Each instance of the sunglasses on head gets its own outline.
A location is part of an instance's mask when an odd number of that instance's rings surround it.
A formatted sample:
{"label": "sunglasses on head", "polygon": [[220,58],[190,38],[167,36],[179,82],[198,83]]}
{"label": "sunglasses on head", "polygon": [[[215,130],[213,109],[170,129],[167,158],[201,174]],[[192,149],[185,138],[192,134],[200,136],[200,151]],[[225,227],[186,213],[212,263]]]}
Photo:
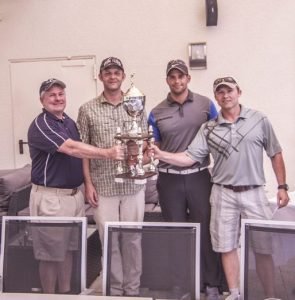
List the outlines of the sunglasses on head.
{"label": "sunglasses on head", "polygon": [[172,60],[170,61],[169,61],[168,65],[180,64],[184,64],[185,63],[181,60]]}
{"label": "sunglasses on head", "polygon": [[222,77],[224,78],[219,78],[214,81],[214,86],[215,86],[223,82],[225,82],[237,84],[234,78],[230,77]]}

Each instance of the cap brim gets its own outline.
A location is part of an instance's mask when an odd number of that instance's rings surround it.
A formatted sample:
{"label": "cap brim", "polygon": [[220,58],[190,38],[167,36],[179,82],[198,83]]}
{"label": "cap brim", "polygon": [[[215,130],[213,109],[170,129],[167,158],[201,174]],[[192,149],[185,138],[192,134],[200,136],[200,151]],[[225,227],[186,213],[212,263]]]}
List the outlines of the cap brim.
{"label": "cap brim", "polygon": [[215,93],[217,89],[221,86],[225,86],[229,87],[233,89],[238,86],[237,84],[233,83],[231,83],[223,81],[224,82],[222,82],[218,84],[214,87],[214,91]]}

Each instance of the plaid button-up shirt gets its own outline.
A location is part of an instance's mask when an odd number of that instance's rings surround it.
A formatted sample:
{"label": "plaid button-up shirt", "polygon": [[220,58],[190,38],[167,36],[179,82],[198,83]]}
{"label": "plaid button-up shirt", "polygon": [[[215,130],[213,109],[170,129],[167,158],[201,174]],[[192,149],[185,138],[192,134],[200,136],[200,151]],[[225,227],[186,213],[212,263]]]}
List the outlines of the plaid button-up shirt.
{"label": "plaid button-up shirt", "polygon": [[[93,145],[100,148],[111,148],[115,143],[115,137],[117,126],[124,130],[124,126],[128,126],[132,119],[123,108],[123,97],[121,103],[115,106],[110,103],[104,98],[103,93],[99,96],[91,100],[80,107],[78,116],[77,125],[83,142]],[[90,159],[90,172],[93,183],[98,193],[104,196],[129,195],[134,194],[144,187],[144,185],[135,185],[131,179],[123,183],[115,183],[116,167],[116,161],[109,159]],[[147,131],[147,122],[146,113],[144,112],[143,117],[140,123],[143,132]]]}

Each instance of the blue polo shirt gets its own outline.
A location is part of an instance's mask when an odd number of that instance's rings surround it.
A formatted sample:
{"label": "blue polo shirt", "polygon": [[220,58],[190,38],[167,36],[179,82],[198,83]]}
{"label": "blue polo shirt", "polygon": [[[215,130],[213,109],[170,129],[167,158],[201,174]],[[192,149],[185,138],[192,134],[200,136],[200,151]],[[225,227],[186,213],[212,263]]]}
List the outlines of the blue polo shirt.
{"label": "blue polo shirt", "polygon": [[32,161],[32,173],[31,177],[32,183],[43,186],[59,188],[75,188],[81,185],[83,181],[82,160],[57,151],[57,150],[66,140],[70,138],[79,142],[80,138],[75,122],[64,113],[62,120],[55,117],[55,116],[43,109],[43,111],[31,124],[28,131],[28,139],[30,154]]}

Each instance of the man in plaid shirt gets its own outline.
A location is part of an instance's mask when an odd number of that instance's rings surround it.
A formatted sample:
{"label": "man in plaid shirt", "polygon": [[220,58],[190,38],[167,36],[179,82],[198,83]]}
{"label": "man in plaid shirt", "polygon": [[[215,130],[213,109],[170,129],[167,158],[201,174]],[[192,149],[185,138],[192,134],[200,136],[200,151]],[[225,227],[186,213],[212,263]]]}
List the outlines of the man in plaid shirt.
{"label": "man in plaid shirt", "polygon": [[[145,185],[135,185],[132,180],[127,180],[122,183],[115,182],[116,168],[116,162],[108,159],[103,160],[89,159],[83,159],[83,166],[86,199],[94,208],[94,218],[98,228],[101,240],[103,243],[104,224],[108,221],[122,221],[139,222],[143,221],[144,216],[145,194]],[[123,107],[123,93],[120,86],[125,78],[124,68],[122,63],[117,57],[110,57],[103,60],[100,67],[99,78],[103,85],[104,89],[102,93],[96,98],[91,100],[80,107],[77,124],[83,141],[98,147],[108,147],[114,144],[117,127],[121,127],[132,120]],[[111,295],[118,296],[134,296],[139,294],[140,276],[142,271],[141,246],[140,236],[135,234],[114,242],[113,247],[112,264],[111,273]],[[142,131],[147,131],[147,126],[146,113],[141,122]]]}

